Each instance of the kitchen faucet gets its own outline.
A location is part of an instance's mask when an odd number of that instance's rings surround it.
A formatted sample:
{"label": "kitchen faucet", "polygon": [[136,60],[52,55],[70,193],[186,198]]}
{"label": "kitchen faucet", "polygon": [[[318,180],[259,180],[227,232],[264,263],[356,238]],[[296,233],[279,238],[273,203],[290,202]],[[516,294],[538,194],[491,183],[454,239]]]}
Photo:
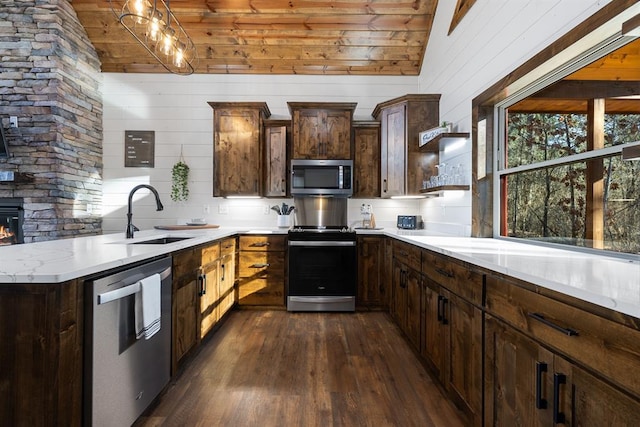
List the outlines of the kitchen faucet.
{"label": "kitchen faucet", "polygon": [[135,187],[130,191],[128,199],[127,225],[126,232],[126,238],[134,238],[134,232],[139,230],[136,226],[132,224],[132,203],[133,195],[138,189],[142,188],[146,188],[150,190],[154,195],[156,200],[157,207],[157,211],[163,210],[163,206],[160,200],[157,190],[153,186],[142,184]]}

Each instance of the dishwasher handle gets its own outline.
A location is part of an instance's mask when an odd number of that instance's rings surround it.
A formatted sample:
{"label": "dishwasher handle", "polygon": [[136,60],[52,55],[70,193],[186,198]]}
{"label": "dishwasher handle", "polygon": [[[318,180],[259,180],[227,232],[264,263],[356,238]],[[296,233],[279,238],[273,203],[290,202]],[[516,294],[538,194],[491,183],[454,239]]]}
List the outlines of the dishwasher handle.
{"label": "dishwasher handle", "polygon": [[[128,286],[122,287],[118,289],[100,294],[97,295],[97,304],[99,305],[108,303],[128,296],[136,293],[140,291],[140,281],[136,281],[136,282]],[[167,278],[171,273],[171,267],[169,267],[161,272],[160,275],[161,281]]]}

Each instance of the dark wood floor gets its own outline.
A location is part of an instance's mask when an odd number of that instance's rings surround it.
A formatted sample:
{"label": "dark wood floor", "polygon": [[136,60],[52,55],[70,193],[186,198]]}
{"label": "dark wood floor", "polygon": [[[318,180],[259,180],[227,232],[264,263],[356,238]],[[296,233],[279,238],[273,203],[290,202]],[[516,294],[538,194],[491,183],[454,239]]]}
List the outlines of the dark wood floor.
{"label": "dark wood floor", "polygon": [[419,426],[463,426],[462,416],[434,383],[402,337],[399,330],[385,313],[290,313],[282,311],[235,311],[161,398],[151,412],[137,422],[137,426]]}

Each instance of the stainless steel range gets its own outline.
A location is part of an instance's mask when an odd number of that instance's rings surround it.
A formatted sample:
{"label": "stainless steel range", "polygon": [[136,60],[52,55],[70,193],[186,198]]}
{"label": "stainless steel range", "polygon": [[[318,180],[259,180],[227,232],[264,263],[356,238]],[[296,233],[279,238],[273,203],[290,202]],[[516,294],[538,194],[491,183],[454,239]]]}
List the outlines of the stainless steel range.
{"label": "stainless steel range", "polygon": [[346,226],[346,213],[347,199],[336,197],[307,197],[294,200],[296,208],[296,226],[288,232],[288,267],[289,276],[287,294],[287,311],[355,311],[356,279],[357,269],[356,234]]}

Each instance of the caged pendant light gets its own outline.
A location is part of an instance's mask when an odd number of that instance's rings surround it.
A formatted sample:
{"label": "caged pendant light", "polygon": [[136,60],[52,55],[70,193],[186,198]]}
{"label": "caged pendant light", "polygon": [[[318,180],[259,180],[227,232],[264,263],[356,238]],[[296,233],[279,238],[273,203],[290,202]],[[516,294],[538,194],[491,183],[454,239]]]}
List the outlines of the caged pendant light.
{"label": "caged pendant light", "polygon": [[193,73],[197,65],[198,59],[196,48],[193,42],[170,9],[170,0],[125,0],[121,9],[114,6],[114,1],[110,0],[111,9],[119,21],[148,52],[169,72],[180,75],[189,75]]}

